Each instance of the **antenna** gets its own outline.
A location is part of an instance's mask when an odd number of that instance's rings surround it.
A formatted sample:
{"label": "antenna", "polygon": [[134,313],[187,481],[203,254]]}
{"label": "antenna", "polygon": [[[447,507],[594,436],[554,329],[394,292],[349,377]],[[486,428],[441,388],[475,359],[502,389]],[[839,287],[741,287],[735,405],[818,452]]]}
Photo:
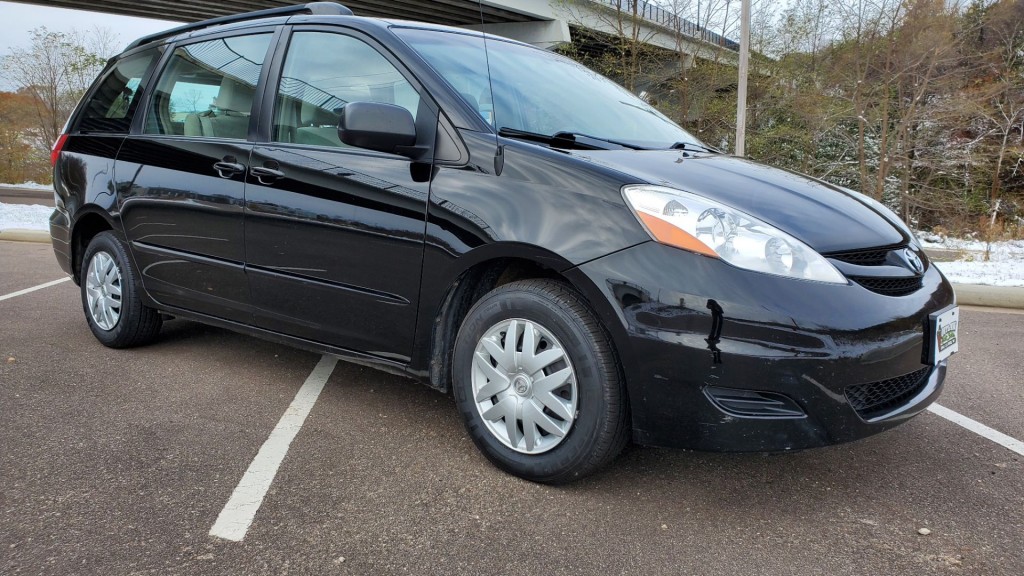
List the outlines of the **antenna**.
{"label": "antenna", "polygon": [[495,147],[495,152],[494,167],[496,176],[500,176],[503,166],[503,148],[499,145],[498,126],[494,93],[489,58],[489,54],[487,42],[487,33],[485,29],[484,13],[483,12],[482,0],[478,0],[478,5],[481,24],[481,31],[483,38],[488,86],[488,94],[491,101],[491,123],[494,131]]}

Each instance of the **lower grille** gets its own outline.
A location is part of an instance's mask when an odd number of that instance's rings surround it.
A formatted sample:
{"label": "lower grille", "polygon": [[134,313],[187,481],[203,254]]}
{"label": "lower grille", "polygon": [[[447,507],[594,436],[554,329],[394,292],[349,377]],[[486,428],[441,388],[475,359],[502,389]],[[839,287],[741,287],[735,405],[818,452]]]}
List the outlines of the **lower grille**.
{"label": "lower grille", "polygon": [[845,389],[846,396],[851,405],[861,417],[867,420],[881,415],[903,404],[912,398],[925,386],[931,367],[926,367],[914,372],[898,377],[871,383],[850,386]]}
{"label": "lower grille", "polygon": [[914,292],[921,288],[923,284],[921,276],[907,277],[878,277],[856,276],[849,276],[849,279],[874,292],[889,296],[903,296]]}
{"label": "lower grille", "polygon": [[790,398],[782,394],[764,391],[731,389],[712,386],[707,386],[704,391],[708,398],[722,411],[733,416],[757,418],[805,418],[805,412]]}

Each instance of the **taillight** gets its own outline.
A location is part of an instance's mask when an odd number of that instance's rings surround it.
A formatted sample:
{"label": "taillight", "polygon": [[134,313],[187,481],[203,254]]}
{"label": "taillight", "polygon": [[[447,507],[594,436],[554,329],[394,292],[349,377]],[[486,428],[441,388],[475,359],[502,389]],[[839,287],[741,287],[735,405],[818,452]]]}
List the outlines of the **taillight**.
{"label": "taillight", "polygon": [[65,143],[68,136],[67,134],[61,134],[55,142],[51,150],[51,154],[50,158],[51,162],[51,165],[55,165],[56,162]]}

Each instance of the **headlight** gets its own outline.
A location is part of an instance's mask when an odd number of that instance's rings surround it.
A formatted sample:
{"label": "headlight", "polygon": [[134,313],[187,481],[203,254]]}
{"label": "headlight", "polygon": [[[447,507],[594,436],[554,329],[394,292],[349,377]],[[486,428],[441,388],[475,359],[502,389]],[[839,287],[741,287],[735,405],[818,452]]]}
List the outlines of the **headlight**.
{"label": "headlight", "polygon": [[731,207],[695,194],[670,188],[650,185],[626,185],[622,190],[624,198],[653,239],[661,243],[723,260],[737,267],[759,272],[800,279],[842,284],[848,281],[823,257],[797,239],[758,219]]}

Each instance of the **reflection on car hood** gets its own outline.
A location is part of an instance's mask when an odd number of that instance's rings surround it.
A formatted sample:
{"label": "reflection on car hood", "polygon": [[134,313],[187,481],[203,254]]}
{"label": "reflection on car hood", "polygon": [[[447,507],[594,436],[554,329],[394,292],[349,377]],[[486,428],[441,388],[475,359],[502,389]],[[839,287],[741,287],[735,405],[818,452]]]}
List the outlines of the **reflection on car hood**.
{"label": "reflection on car hood", "polygon": [[855,197],[835,187],[800,174],[759,164],[742,158],[723,155],[696,155],[678,150],[650,150],[646,151],[572,151],[572,155],[625,173],[652,184],[685,190],[722,202],[759,218],[793,235],[820,253],[892,245],[908,241],[894,224]]}

